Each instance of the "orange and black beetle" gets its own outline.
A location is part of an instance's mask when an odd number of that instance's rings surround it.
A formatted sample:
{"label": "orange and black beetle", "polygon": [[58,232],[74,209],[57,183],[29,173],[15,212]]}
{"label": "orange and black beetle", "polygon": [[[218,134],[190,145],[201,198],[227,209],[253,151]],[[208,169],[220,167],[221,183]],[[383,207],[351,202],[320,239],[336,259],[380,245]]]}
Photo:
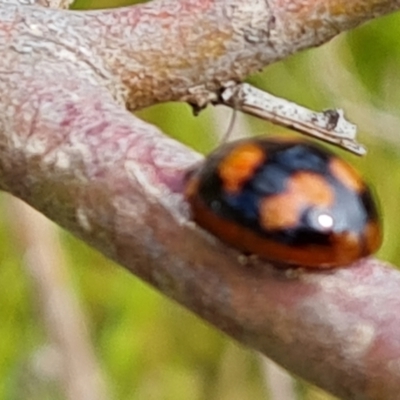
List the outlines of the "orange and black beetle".
{"label": "orange and black beetle", "polygon": [[333,154],[311,142],[303,140],[261,137],[241,140],[229,143],[219,148],[208,157],[203,165],[188,174],[186,185],[186,195],[196,222],[225,242],[249,254],[256,254],[264,258],[283,264],[319,268],[327,268],[345,265],[374,252],[379,248],[382,238],[381,226],[376,206],[369,189],[356,171],[348,164]]}

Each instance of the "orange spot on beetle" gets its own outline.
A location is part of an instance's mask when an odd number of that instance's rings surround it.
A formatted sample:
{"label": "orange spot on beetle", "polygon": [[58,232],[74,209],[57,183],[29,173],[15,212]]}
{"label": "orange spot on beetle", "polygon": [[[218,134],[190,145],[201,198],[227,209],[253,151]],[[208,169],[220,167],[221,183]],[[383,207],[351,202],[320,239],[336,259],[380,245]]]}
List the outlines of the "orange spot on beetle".
{"label": "orange spot on beetle", "polygon": [[252,177],[254,172],[260,164],[264,162],[266,157],[264,151],[258,145],[251,143],[246,143],[234,148],[221,162],[218,168],[219,175],[223,183],[223,188],[228,192],[234,193],[238,192],[246,181]]}
{"label": "orange spot on beetle", "polygon": [[261,226],[266,230],[286,229],[297,225],[300,214],[305,207],[315,206],[322,207],[329,207],[334,201],[334,194],[330,186],[321,175],[310,172],[302,171],[293,175],[287,182],[287,189],[284,193],[265,198],[260,204],[260,210]]}
{"label": "orange spot on beetle", "polygon": [[360,192],[364,188],[364,184],[359,175],[350,165],[335,157],[329,162],[329,167],[330,171],[335,178],[345,186],[349,189],[353,191]]}

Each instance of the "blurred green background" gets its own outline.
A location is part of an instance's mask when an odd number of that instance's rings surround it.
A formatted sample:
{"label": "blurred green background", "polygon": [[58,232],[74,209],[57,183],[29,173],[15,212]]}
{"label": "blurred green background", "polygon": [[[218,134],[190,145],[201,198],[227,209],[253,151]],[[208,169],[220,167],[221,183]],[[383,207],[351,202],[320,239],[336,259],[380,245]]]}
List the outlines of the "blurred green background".
{"label": "blurred green background", "polygon": [[[270,389],[275,385],[268,368],[260,356],[232,341],[65,232],[61,232],[62,247],[68,262],[68,281],[84,313],[96,359],[109,392],[109,398],[129,400],[206,400],[265,399],[296,400],[327,400],[333,397],[301,381],[292,381],[292,393],[274,396]],[[274,94],[294,101],[316,110],[338,107],[345,109],[347,118],[359,126],[359,140],[368,146],[368,155],[363,159],[338,151],[362,171],[379,196],[385,223],[385,240],[378,256],[400,266],[399,241],[395,232],[399,219],[397,210],[400,182],[400,94],[400,14],[393,14],[342,35],[323,47],[304,52],[267,68],[261,73],[249,78],[249,82]],[[10,234],[13,216],[8,214],[8,219],[0,221],[0,279],[3,284],[0,293],[1,314],[0,333],[0,400],[66,399],[58,373],[47,371],[45,354],[51,343],[44,323],[36,288],[24,265],[26,261],[14,236]],[[229,123],[229,113],[210,108],[195,118],[186,104],[165,104],[141,111],[137,114],[155,124],[172,136],[205,153],[216,146],[218,138]],[[247,131],[235,133],[242,135],[283,131],[269,124],[246,117],[242,121]],[[79,0],[74,8],[99,8],[114,7],[134,3],[108,0],[100,1]],[[7,195],[0,198],[7,215]]]}

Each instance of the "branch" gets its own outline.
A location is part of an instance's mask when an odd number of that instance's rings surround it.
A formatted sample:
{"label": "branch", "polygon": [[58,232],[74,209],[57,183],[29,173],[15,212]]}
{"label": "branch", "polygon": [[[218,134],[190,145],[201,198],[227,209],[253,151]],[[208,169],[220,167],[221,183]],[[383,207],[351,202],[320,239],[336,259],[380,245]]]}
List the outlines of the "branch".
{"label": "branch", "polygon": [[278,2],[269,8],[260,0],[170,1],[164,0],[132,8],[102,12],[78,13],[27,7],[0,6],[0,90],[4,95],[0,100],[0,187],[24,200],[55,221],[237,340],[264,353],[295,373],[346,399],[397,399],[400,388],[400,317],[396,311],[400,306],[400,274],[379,261],[367,259],[345,269],[330,272],[284,271],[260,261],[252,261],[244,266],[240,255],[194,225],[182,196],[183,177],[187,168],[201,158],[182,145],[164,136],[155,128],[139,120],[121,107],[122,101],[135,108],[166,100],[186,99],[200,106],[213,99],[224,82],[241,79],[249,73],[302,48],[322,43],[341,30],[350,28],[370,18],[400,7],[398,1],[320,1],[317,10],[312,2]]}
{"label": "branch", "polygon": [[62,8],[66,9],[72,4],[74,0],[2,0],[3,5],[4,4],[10,4],[26,6],[28,5],[31,6],[35,5],[50,8],[59,9],[57,8]]}
{"label": "branch", "polygon": [[[325,43],[338,34],[373,18],[387,14],[400,8],[400,0],[319,0],[317,8],[314,0],[272,0],[267,2],[263,0],[154,0],[149,3],[115,10],[84,12],[60,11],[34,7],[16,8],[7,4],[1,6],[2,14],[0,18],[4,23],[3,31],[7,33],[6,49],[11,49],[14,41],[32,48],[28,58],[48,59],[74,63],[82,69],[89,69],[98,83],[107,87],[117,100],[126,103],[131,110],[147,106],[159,102],[175,100],[186,101],[200,107],[218,99],[217,91],[230,81],[241,81],[249,75],[295,52]],[[34,45],[39,39],[42,45]]]}
{"label": "branch", "polygon": [[[320,45],[340,33],[378,16],[384,15],[400,8],[400,0],[318,0],[318,7],[313,0],[298,1],[286,0],[253,0],[249,1],[235,0],[183,0],[179,1],[157,0],[140,7],[128,8],[96,15],[96,24],[101,23],[95,33],[104,40],[98,48],[112,74],[121,78],[121,88],[119,94],[125,98],[130,109],[136,109],[158,102],[175,100],[189,102],[201,108],[218,98],[216,92],[229,81],[242,81],[250,74],[258,71],[268,65],[303,49]],[[87,14],[88,25],[82,35],[92,28],[91,14]],[[123,32],[122,40],[118,32]]]}

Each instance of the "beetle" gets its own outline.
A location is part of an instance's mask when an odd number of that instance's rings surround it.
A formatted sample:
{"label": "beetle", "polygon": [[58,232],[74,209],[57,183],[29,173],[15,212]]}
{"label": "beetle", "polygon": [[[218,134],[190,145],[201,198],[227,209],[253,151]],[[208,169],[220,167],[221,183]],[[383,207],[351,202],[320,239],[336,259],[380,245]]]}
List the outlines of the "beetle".
{"label": "beetle", "polygon": [[281,265],[317,268],[331,268],[346,265],[373,253],[380,247],[382,240],[382,228],[376,204],[370,189],[355,169],[333,153],[310,141],[290,138],[272,137],[257,137],[244,139],[224,144],[209,155],[205,162],[187,173],[185,194],[190,206],[194,221],[224,242],[247,254],[254,254]]}

